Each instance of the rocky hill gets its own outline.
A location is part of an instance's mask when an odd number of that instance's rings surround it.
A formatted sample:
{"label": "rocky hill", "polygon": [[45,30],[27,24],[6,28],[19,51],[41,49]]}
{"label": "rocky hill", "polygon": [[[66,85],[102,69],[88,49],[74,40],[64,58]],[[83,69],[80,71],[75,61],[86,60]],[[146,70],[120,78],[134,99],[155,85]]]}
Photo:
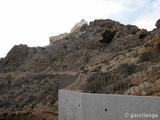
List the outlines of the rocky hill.
{"label": "rocky hill", "polygon": [[[156,28],[152,31],[148,31],[144,29],[140,29],[133,25],[124,25],[112,20],[106,19],[108,20],[96,20],[84,25],[73,31],[64,35],[56,36],[52,37],[53,39],[49,45],[45,47],[29,47],[26,45],[22,45],[14,46],[9,52],[5,58],[0,59],[0,119],[5,120],[57,120],[57,90],[63,88],[73,90],[81,90],[82,85],[89,86],[88,80],[97,85],[98,81],[106,80],[117,81],[112,84],[103,84],[103,86],[93,91],[85,89],[85,92],[98,92],[109,93],[114,86],[126,88],[116,93],[127,94],[129,87],[132,95],[145,95],[160,96],[160,78],[159,74],[160,68],[160,20],[157,21]],[[153,92],[149,91],[149,92],[146,91],[140,86],[144,84],[149,84],[150,89],[154,90]],[[137,87],[141,89],[138,92],[131,90]],[[135,75],[139,76],[143,75],[143,77],[138,77],[137,82],[135,82]],[[125,84],[125,83],[129,79],[129,83]],[[154,75],[154,79],[150,78]],[[151,80],[151,83],[147,82]],[[155,85],[156,83],[156,89],[155,91]]]}

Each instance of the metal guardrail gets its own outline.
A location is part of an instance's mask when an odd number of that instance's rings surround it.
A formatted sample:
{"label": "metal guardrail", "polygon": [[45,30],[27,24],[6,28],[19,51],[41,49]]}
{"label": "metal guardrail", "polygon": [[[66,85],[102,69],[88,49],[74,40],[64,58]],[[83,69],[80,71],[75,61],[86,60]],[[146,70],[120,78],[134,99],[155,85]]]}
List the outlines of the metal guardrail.
{"label": "metal guardrail", "polygon": [[152,68],[146,70],[142,72],[137,73],[127,76],[119,76],[114,74],[114,72],[110,73],[106,73],[101,76],[103,77],[97,78],[94,76],[89,76],[87,80],[83,80],[80,86],[79,90],[83,92],[96,93],[116,94],[134,95],[143,96],[160,96],[160,66]]}

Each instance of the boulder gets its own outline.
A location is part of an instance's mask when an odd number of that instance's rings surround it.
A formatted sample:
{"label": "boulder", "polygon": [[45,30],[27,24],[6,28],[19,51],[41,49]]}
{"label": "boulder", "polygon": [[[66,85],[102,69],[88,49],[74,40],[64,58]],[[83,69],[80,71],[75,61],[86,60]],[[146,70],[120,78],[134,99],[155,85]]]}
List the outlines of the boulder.
{"label": "boulder", "polygon": [[156,27],[159,28],[160,28],[160,18],[156,23]]}
{"label": "boulder", "polygon": [[126,29],[130,34],[137,34],[135,33],[139,31],[139,30],[137,26],[132,25],[128,25],[127,24]]}

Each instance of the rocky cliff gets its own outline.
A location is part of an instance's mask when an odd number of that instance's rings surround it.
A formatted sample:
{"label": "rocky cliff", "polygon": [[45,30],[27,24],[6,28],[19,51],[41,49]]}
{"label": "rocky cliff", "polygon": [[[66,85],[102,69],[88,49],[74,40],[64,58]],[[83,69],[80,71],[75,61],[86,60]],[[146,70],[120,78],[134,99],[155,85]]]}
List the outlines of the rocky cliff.
{"label": "rocky cliff", "polygon": [[[114,84],[121,87],[122,81],[124,84],[126,80],[130,79],[129,88],[133,89],[137,87],[141,88],[140,92],[131,91],[131,94],[136,95],[153,95],[160,96],[160,78],[159,73],[160,63],[160,20],[157,21],[156,28],[152,31],[148,31],[144,29],[140,29],[133,25],[124,25],[119,23],[119,22],[107,19],[108,20],[96,20],[87,24],[82,25],[80,28],[73,32],[62,35],[60,37],[53,37],[59,40],[53,40],[49,46],[43,47],[29,47],[26,45],[22,45],[14,46],[9,52],[5,58],[0,59],[0,119],[5,120],[44,120],[57,120],[57,90],[63,88],[74,90],[80,90],[83,81],[92,81],[92,84],[97,84],[96,81],[107,80],[117,80]],[[157,89],[153,92],[146,92],[141,86],[149,81],[151,72],[155,76],[149,88],[154,89],[156,83]],[[107,84],[98,89],[98,90],[107,94],[114,85],[110,84]],[[138,83],[134,81],[134,76],[143,74],[145,78],[138,77]],[[125,95],[128,91],[128,87],[123,86],[125,89],[120,93]],[[97,91],[86,91],[87,92],[99,92]],[[86,87],[89,83],[85,82]]]}

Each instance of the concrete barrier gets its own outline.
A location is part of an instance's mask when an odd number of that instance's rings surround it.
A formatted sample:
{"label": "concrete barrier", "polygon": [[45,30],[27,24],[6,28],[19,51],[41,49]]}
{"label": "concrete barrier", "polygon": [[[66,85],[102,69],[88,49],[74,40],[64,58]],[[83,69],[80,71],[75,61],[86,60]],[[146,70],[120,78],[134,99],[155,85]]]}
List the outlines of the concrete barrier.
{"label": "concrete barrier", "polygon": [[83,93],[71,91],[59,90],[59,114],[58,119],[61,120],[141,120],[139,119],[146,120],[160,120],[160,97],[153,97],[133,96],[114,95],[102,94]]}

